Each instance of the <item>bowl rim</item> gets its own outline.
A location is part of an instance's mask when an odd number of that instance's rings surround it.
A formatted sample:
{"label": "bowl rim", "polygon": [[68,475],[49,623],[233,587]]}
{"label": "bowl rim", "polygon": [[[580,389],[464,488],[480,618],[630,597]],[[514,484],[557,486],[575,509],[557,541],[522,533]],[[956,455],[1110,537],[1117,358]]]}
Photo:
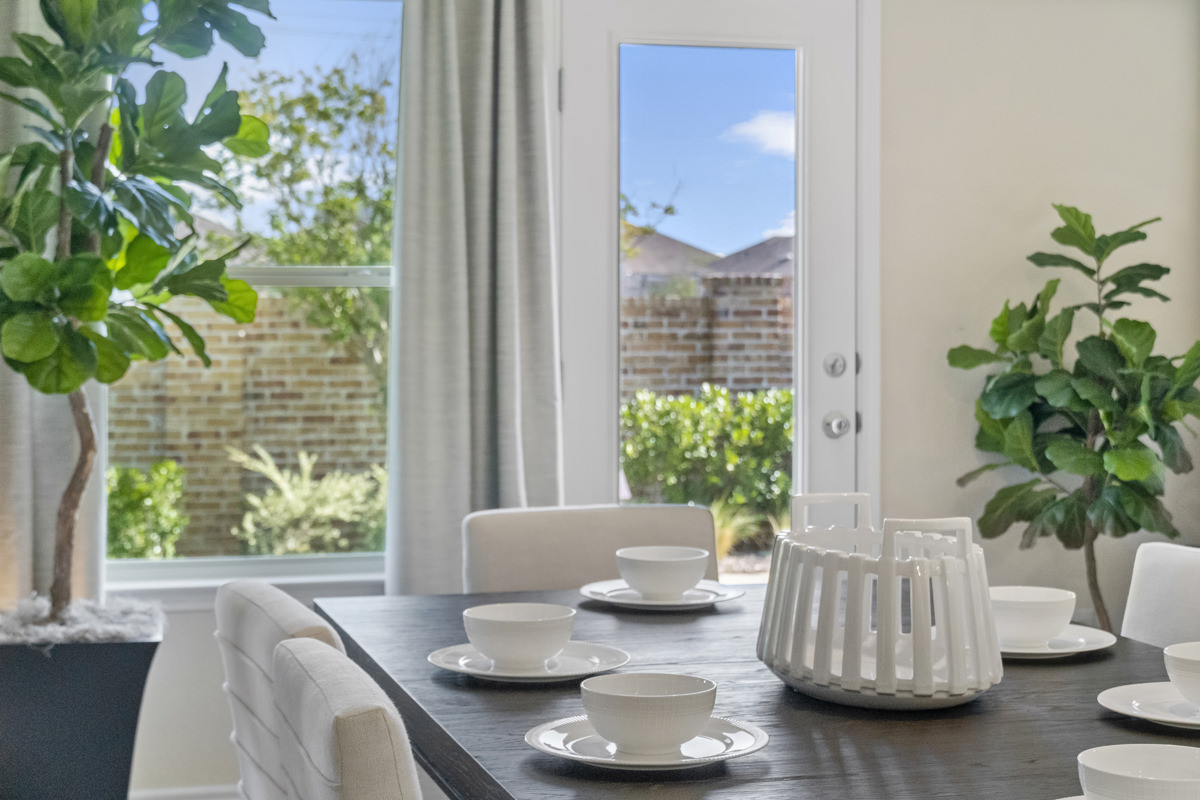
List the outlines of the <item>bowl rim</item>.
{"label": "bowl rim", "polygon": [[668,563],[673,562],[688,562],[696,560],[707,559],[710,555],[710,551],[702,548],[687,546],[661,545],[638,545],[617,549],[615,554],[618,559],[626,559],[642,562]]}
{"label": "bowl rim", "polygon": [[[1181,745],[1141,742],[1143,743],[1122,743],[1097,746],[1080,752],[1076,759],[1082,773],[1084,770],[1125,782],[1151,782],[1160,785],[1182,785],[1193,786],[1200,785],[1200,748]],[[1151,750],[1161,753],[1170,752],[1193,762],[1197,770],[1195,776],[1173,777],[1142,776],[1112,768],[1110,758],[1115,751],[1133,752]],[[1106,759],[1098,764],[1093,760],[1101,758]]]}
{"label": "bowl rim", "polygon": [[1023,604],[1042,603],[1058,603],[1077,600],[1077,594],[1073,591],[1057,587],[1026,585],[1001,585],[997,586],[989,586],[989,599],[995,603]]}
{"label": "bowl rim", "polygon": [[[623,673],[611,673],[589,677],[580,683],[581,690],[600,696],[618,698],[639,698],[645,700],[659,700],[663,699],[695,697],[715,692],[717,685],[712,679],[679,673],[651,672],[625,672]],[[679,691],[663,694],[640,694],[627,691],[617,691],[595,687],[610,683],[636,678],[642,676],[660,678],[685,679],[702,682],[702,686],[690,691]]]}
{"label": "bowl rim", "polygon": [[[577,613],[577,608],[558,604],[527,602],[486,603],[462,610],[462,618],[480,621],[493,622],[535,623],[542,622],[555,622],[573,618]],[[517,618],[500,616],[504,610],[510,610],[516,608],[522,608],[530,611],[541,610],[541,616],[534,616],[527,618]]]}

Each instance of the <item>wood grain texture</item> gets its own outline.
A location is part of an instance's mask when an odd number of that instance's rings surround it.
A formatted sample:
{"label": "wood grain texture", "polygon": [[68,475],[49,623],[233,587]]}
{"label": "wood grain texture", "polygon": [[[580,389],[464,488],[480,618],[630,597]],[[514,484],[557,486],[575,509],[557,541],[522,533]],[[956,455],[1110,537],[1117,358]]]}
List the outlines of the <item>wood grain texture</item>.
{"label": "wood grain texture", "polygon": [[[828,704],[791,691],[754,657],[764,587],[749,587],[746,596],[700,612],[660,614],[616,609],[568,591],[485,595],[450,595],[320,599],[315,607],[338,628],[351,655],[385,688],[404,716],[417,756],[451,797],[466,800],[620,799],[653,797],[657,800],[744,800],[994,798],[998,800],[1053,800],[1080,794],[1075,756],[1089,747],[1126,742],[1200,743],[1200,735],[1127,718],[1105,710],[1094,699],[1101,690],[1122,684],[1167,680],[1160,650],[1122,638],[1111,650],[1064,660],[1005,664],[1003,681],[973,702],[948,710],[929,712],[880,712]],[[583,713],[577,681],[548,685],[494,684],[442,670],[425,660],[431,651],[466,641],[460,611],[483,602],[538,600],[578,607],[573,639],[622,647],[633,657],[621,671],[673,671],[704,676],[719,683],[715,714],[754,723],[771,735],[769,746],[756,754],[695,770],[660,773],[618,772],[562,760],[532,750],[522,738],[534,725]]]}

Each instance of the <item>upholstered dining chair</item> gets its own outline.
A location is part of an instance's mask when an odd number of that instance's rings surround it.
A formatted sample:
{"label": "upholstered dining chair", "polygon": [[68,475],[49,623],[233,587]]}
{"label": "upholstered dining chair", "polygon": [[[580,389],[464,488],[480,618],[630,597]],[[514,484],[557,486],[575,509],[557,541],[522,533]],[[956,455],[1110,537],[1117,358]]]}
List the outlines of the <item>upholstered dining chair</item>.
{"label": "upholstered dining chair", "polygon": [[418,800],[422,797],[406,728],[388,695],[356,664],[340,652],[307,638],[281,641],[274,652],[275,700],[284,778],[289,795],[296,800]]}
{"label": "upholstered dining chair", "polygon": [[240,769],[239,791],[245,800],[280,800],[287,797],[279,749],[274,701],[273,654],[278,642],[295,638],[312,638],[331,651],[343,652],[342,642],[332,627],[313,611],[281,590],[262,581],[240,580],[222,585],[217,591],[216,602],[217,640],[225,674],[224,690],[229,703],[233,720],[232,740]]}
{"label": "upholstered dining chair", "polygon": [[1200,557],[1200,548],[1164,542],[1147,542],[1139,545],[1135,556],[1131,583],[1121,630],[1122,636],[1160,647],[1180,642],[1200,640]]}
{"label": "upholstered dining chair", "polygon": [[706,579],[718,579],[713,517],[707,508],[682,505],[596,505],[586,506],[487,510],[470,514],[463,519],[463,579],[466,592],[494,592],[577,588],[588,583],[618,577],[614,552],[620,548],[639,545],[667,545],[699,547],[710,551]]}

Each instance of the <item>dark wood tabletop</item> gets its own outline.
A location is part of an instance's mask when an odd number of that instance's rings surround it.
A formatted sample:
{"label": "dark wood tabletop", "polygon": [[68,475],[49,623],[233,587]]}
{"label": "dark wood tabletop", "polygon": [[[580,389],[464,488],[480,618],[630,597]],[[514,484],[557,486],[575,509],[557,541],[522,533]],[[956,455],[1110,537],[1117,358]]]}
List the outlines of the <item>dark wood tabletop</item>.
{"label": "dark wood tabletop", "polygon": [[[336,626],[350,653],[389,693],[405,719],[416,755],[452,798],[460,800],[654,798],[658,800],[765,800],[769,798],[879,800],[993,798],[1000,800],[1052,800],[1080,795],[1075,756],[1089,747],[1126,742],[1155,742],[1200,745],[1200,735],[1114,714],[1097,704],[1096,694],[1115,685],[1167,680],[1160,649],[1121,638],[1110,650],[1059,660],[1005,663],[1003,681],[971,703],[938,712],[881,712],[828,704],[790,690],[754,657],[764,586],[749,586],[745,596],[698,612],[658,613],[623,610],[586,599],[574,591],[473,595],[400,596],[318,599],[316,609]],[[609,770],[541,754],[524,743],[525,732],[541,723],[582,714],[578,681],[546,685],[493,683],[439,669],[425,659],[431,651],[466,641],[460,611],[475,604],[532,599],[578,607],[573,639],[621,647],[633,656],[622,671],[671,671],[708,677],[718,683],[715,715],[751,722],[771,735],[768,747],[751,755],[690,770],[642,773]]]}

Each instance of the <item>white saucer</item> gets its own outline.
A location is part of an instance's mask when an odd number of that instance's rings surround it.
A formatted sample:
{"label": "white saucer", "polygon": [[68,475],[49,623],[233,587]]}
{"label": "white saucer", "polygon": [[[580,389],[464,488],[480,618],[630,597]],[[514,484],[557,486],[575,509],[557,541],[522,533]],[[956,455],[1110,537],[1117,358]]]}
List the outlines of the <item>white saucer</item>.
{"label": "white saucer", "polygon": [[585,715],[558,720],[535,727],[526,734],[525,742],[543,753],[607,768],[644,771],[686,769],[747,755],[763,748],[768,742],[768,735],[754,725],[718,717],[710,718],[700,735],[684,743],[677,754],[641,755],[617,753],[615,745],[597,735]]}
{"label": "white saucer", "polygon": [[469,642],[437,650],[428,656],[429,662],[441,668],[463,674],[500,682],[532,683],[562,681],[591,675],[617,668],[627,663],[631,656],[621,649],[587,642],[571,641],[558,655],[546,662],[545,668],[526,670],[497,670],[490,659],[480,653]]}
{"label": "white saucer", "polygon": [[726,586],[715,581],[703,580],[695,587],[687,591],[679,599],[657,600],[647,600],[638,592],[634,590],[622,579],[614,579],[587,584],[579,590],[586,598],[602,601],[621,607],[670,611],[702,608],[716,603],[738,598],[745,594],[744,590]]}
{"label": "white saucer", "polygon": [[1200,707],[1185,700],[1170,682],[1153,682],[1118,686],[1101,692],[1096,699],[1101,705],[1112,711],[1174,727],[1200,731]]}
{"label": "white saucer", "polygon": [[1114,645],[1117,640],[1116,636],[1102,630],[1075,624],[1070,624],[1057,636],[1045,645],[1032,647],[1012,646],[1001,643],[1001,654],[1004,659],[1021,660],[1047,659],[1060,658],[1105,649]]}

